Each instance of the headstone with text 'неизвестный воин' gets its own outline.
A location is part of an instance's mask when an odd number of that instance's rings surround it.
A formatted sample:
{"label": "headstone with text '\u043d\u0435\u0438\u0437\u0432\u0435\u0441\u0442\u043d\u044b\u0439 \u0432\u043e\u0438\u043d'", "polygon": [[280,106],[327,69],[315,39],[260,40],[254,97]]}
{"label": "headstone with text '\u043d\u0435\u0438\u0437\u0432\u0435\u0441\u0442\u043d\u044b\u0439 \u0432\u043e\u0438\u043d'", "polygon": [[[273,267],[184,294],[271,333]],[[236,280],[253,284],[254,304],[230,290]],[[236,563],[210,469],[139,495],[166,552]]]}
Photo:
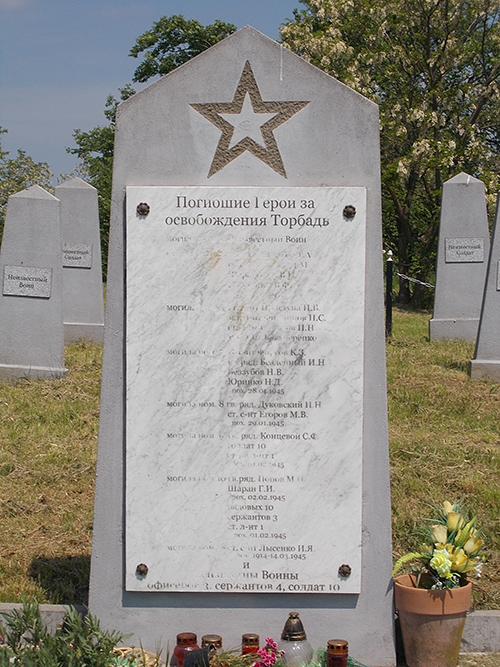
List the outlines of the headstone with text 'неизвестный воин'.
{"label": "headstone with text '\u043d\u0435\u0438\u0437\u0432\u0435\u0441\u0442\u043d\u044b\u0439 \u0432\u043e\u0438\u043d'", "polygon": [[0,298],[0,378],[12,380],[22,378],[57,378],[65,375],[64,360],[64,344],[62,318],[62,279],[61,254],[60,201],[37,184],[9,197],[0,254],[0,272],[2,283]]}

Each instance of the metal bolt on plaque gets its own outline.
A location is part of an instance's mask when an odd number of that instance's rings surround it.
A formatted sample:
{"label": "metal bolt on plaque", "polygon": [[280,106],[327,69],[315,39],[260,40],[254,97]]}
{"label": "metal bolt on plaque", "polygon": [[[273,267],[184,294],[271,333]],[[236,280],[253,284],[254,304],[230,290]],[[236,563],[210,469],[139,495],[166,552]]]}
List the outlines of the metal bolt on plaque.
{"label": "metal bolt on plaque", "polygon": [[146,564],[142,563],[141,562],[138,566],[137,564],[136,573],[139,576],[146,576],[148,573],[148,568]]}
{"label": "metal bolt on plaque", "polygon": [[136,209],[138,214],[139,215],[144,217],[148,215],[150,211],[150,206],[146,202],[142,202],[138,204]]}
{"label": "metal bolt on plaque", "polygon": [[343,212],[343,216],[348,219],[351,219],[355,217],[356,213],[356,208],[352,205],[348,205],[344,207]]}
{"label": "metal bolt on plaque", "polygon": [[352,572],[352,568],[347,564],[343,564],[339,567],[338,572],[340,576],[346,578],[350,576]]}

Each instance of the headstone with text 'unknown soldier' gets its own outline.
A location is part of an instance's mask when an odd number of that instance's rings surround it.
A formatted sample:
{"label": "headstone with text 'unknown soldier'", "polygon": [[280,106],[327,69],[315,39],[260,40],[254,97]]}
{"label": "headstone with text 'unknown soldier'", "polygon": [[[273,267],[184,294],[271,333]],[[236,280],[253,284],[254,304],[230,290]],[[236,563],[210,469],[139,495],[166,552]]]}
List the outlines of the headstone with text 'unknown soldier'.
{"label": "headstone with text 'unknown soldier'", "polygon": [[0,273],[2,284],[0,296],[0,378],[12,379],[23,378],[54,378],[63,376],[66,372],[64,365],[64,346],[62,316],[62,279],[61,256],[60,201],[37,184],[9,197],[0,255]]}
{"label": "headstone with text 'unknown soldier'", "polygon": [[464,173],[461,173],[444,183],[443,190],[436,276],[436,283],[433,316],[429,323],[429,335],[431,340],[463,339],[472,342],[476,340],[490,246],[484,185],[481,181]]}
{"label": "headstone with text 'unknown soldier'", "polygon": [[62,244],[61,251],[63,271],[63,315],[65,344],[71,344],[80,339],[86,339],[98,344],[103,344],[104,320],[104,305],[102,275],[100,234],[97,190],[80,178],[73,178],[56,187],[55,192],[61,203],[61,224]]}

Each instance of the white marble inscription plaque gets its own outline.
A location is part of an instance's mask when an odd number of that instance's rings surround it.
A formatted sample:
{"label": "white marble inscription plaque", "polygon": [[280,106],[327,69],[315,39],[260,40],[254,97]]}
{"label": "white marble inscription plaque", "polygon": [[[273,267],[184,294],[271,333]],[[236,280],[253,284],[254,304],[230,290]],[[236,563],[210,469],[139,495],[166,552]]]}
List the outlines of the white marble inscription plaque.
{"label": "white marble inscription plaque", "polygon": [[[364,188],[127,187],[126,416],[126,589],[131,591],[262,592],[356,593],[360,592],[366,192]],[[141,215],[137,210],[138,203],[147,203],[151,212]]]}
{"label": "white marble inscription plaque", "polygon": [[445,263],[455,263],[462,262],[466,263],[479,262],[484,262],[484,238],[445,238]]}
{"label": "white marble inscription plaque", "polygon": [[46,268],[19,266],[4,266],[3,285],[3,295],[14,296],[23,296],[45,298],[50,298],[51,294],[52,276],[52,268]]}
{"label": "white marble inscription plaque", "polygon": [[92,244],[88,244],[80,243],[82,244],[64,243],[62,246],[62,251],[63,267],[74,268],[92,268]]}

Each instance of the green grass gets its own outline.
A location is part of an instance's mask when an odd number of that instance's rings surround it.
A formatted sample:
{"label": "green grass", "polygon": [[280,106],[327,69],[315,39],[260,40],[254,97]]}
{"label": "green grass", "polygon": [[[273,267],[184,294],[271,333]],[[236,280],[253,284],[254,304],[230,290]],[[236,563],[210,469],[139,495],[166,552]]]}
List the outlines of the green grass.
{"label": "green grass", "polygon": [[46,381],[20,381],[14,384],[0,383],[0,544],[0,602],[19,602],[23,595],[41,602],[62,603],[85,603],[87,599],[93,506],[93,495],[99,409],[101,350],[99,346],[81,343],[66,349],[66,362],[69,372],[65,379]]}
{"label": "green grass", "polygon": [[488,545],[495,553],[490,553],[481,579],[475,582],[474,602],[477,608],[500,609],[500,561],[498,555],[500,544],[500,385],[492,382],[472,381],[467,372],[469,360],[474,356],[474,345],[461,341],[428,342],[428,314],[395,311],[393,339],[387,344],[388,402],[390,434],[391,483],[394,554],[398,557],[415,546],[412,532],[419,517],[425,516],[425,503],[463,498],[474,507],[479,516],[478,525],[487,525]]}
{"label": "green grass", "polygon": [[[21,381],[15,384],[0,384],[0,602],[19,602],[23,596],[51,603],[86,603],[92,531],[93,494],[98,423],[101,348],[91,344],[78,344],[66,349],[67,378],[53,381]],[[472,345],[462,342],[428,342],[428,314],[394,310],[393,338],[387,347],[394,556],[399,556],[414,546],[410,536],[417,520],[425,513],[425,503],[464,498],[473,504],[479,516],[479,524],[488,526],[488,544],[491,548],[482,578],[475,586],[474,601],[476,608],[500,609],[500,384],[470,380],[467,373],[468,363],[474,352]]]}

